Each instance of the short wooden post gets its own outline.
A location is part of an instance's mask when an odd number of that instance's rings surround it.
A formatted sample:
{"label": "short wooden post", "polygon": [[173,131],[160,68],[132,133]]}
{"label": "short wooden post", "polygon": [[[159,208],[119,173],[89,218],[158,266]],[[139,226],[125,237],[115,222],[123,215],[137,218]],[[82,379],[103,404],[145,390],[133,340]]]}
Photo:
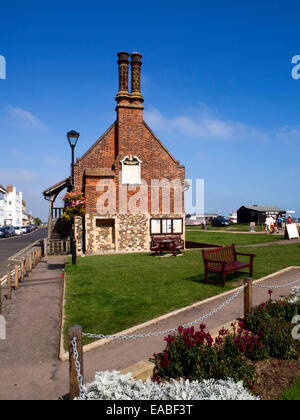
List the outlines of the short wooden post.
{"label": "short wooden post", "polygon": [[36,265],[36,262],[35,251],[34,249],[32,252],[32,263],[33,269]]}
{"label": "short wooden post", "polygon": [[74,400],[75,398],[80,396],[80,392],[79,385],[77,378],[77,374],[76,365],[74,357],[74,351],[72,342],[75,337],[77,340],[77,344],[78,360],[80,364],[80,371],[83,378],[83,349],[82,330],[82,326],[73,326],[69,328],[69,380],[70,400]]}
{"label": "short wooden post", "polygon": [[32,270],[32,254],[30,254],[29,257],[29,272],[33,271]]}
{"label": "short wooden post", "polygon": [[21,274],[20,281],[23,282],[24,282],[25,272],[25,263],[24,259],[21,263]]}
{"label": "short wooden post", "polygon": [[2,284],[0,281],[0,314],[2,314]]}
{"label": "short wooden post", "polygon": [[10,300],[12,299],[12,292],[11,275],[11,271],[8,271],[7,276],[7,299]]}
{"label": "short wooden post", "polygon": [[248,278],[244,280],[244,283],[246,286],[244,290],[244,315],[245,317],[251,313],[252,312],[252,308],[253,290],[253,280],[252,278]]}
{"label": "short wooden post", "polygon": [[29,273],[29,259],[26,255],[25,260],[25,277],[28,277]]}
{"label": "short wooden post", "polygon": [[15,271],[14,286],[15,290],[18,290],[19,286],[19,267],[17,264],[15,267]]}

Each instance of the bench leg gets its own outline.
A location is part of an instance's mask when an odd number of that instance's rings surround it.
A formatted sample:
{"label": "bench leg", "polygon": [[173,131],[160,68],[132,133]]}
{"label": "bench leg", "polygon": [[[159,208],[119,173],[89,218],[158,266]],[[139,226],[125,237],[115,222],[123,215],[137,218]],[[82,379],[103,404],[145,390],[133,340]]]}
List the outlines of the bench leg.
{"label": "bench leg", "polygon": [[252,257],[251,256],[250,267],[250,276],[252,279],[253,275],[253,266],[254,260],[253,262],[254,258]]}
{"label": "bench leg", "polygon": [[225,271],[222,271],[222,287],[225,287],[226,275]]}
{"label": "bench leg", "polygon": [[209,272],[205,271],[205,276],[204,283],[207,284],[208,284],[208,273]]}

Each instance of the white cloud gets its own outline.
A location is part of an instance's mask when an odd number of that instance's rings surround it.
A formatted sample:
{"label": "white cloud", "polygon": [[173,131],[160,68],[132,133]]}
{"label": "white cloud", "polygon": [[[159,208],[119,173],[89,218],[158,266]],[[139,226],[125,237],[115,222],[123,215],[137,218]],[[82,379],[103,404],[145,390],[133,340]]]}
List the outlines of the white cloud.
{"label": "white cloud", "polygon": [[170,133],[178,131],[185,136],[203,139],[230,140],[245,140],[254,139],[266,142],[269,142],[271,139],[270,135],[263,130],[248,126],[242,122],[219,119],[215,117],[206,104],[200,103],[197,112],[189,113],[194,115],[193,116],[181,115],[171,118],[167,118],[162,115],[159,110],[152,107],[145,111],[145,119],[152,128]]}
{"label": "white cloud", "polygon": [[24,160],[28,160],[30,156],[23,153],[23,152],[16,149],[12,149],[11,152],[11,153],[16,159],[24,161]]}
{"label": "white cloud", "polygon": [[14,107],[9,105],[7,108],[9,114],[12,118],[28,125],[35,128],[40,129],[47,129],[47,126],[40,120],[31,113],[18,107]]}
{"label": "white cloud", "polygon": [[299,144],[300,142],[300,129],[294,128],[285,127],[281,127],[277,130],[276,134],[276,138],[280,141],[291,145]]}
{"label": "white cloud", "polygon": [[16,170],[10,170],[0,169],[0,175],[1,183],[8,184],[21,183],[23,184],[37,179],[37,175],[33,172],[28,170],[24,170],[20,169]]}

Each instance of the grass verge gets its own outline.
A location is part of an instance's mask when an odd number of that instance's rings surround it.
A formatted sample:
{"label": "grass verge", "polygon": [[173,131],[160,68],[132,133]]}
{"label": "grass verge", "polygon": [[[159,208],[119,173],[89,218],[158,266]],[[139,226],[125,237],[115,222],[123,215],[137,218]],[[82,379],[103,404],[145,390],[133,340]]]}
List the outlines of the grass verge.
{"label": "grass verge", "polygon": [[294,384],[285,391],[281,397],[280,400],[298,400],[299,402],[300,398],[300,375],[299,377]]}
{"label": "grass verge", "polygon": [[211,232],[203,231],[198,231],[186,230],[186,240],[204,243],[210,243],[218,245],[232,245],[233,243],[237,246],[242,245],[249,245],[265,243],[274,242],[285,239],[283,235],[256,234],[230,233],[217,232],[209,231]]}

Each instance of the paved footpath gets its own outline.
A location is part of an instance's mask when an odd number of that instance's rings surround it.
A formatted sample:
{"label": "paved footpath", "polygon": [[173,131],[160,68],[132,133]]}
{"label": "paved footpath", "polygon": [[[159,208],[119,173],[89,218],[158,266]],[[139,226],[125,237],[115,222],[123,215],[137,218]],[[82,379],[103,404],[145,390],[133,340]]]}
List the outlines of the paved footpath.
{"label": "paved footpath", "polygon": [[[62,283],[61,273],[64,266],[64,257],[49,257],[42,261],[18,291],[14,293],[12,302],[6,302],[4,314],[7,320],[7,340],[0,342],[0,364],[1,368],[0,383],[0,400],[30,400],[55,399],[68,392],[68,363],[59,362],[57,357],[58,351],[60,316],[61,311]],[[120,370],[140,361],[147,359],[155,352],[161,351],[165,344],[162,336],[130,340],[116,340],[89,352],[84,354],[84,370],[86,382],[92,381],[97,370]],[[218,306],[232,295],[227,295],[184,310],[143,329],[139,329],[136,333],[154,332],[176,327],[185,323],[195,320]],[[243,312],[243,293],[236,300],[205,322],[209,329],[213,329],[241,316]],[[295,269],[267,280],[263,283],[269,285],[278,285],[287,283],[300,278],[300,269]],[[258,304],[268,299],[268,289],[254,288],[254,304]],[[274,290],[273,298],[279,298],[288,294],[291,287]]]}
{"label": "paved footpath", "polygon": [[0,400],[32,400],[54,399],[67,389],[67,366],[58,361],[58,352],[60,317],[63,284],[62,271],[65,259],[61,257],[50,257],[46,260],[42,260],[16,292],[13,292],[13,300],[4,302],[4,314],[7,324],[7,340],[0,342]]}

